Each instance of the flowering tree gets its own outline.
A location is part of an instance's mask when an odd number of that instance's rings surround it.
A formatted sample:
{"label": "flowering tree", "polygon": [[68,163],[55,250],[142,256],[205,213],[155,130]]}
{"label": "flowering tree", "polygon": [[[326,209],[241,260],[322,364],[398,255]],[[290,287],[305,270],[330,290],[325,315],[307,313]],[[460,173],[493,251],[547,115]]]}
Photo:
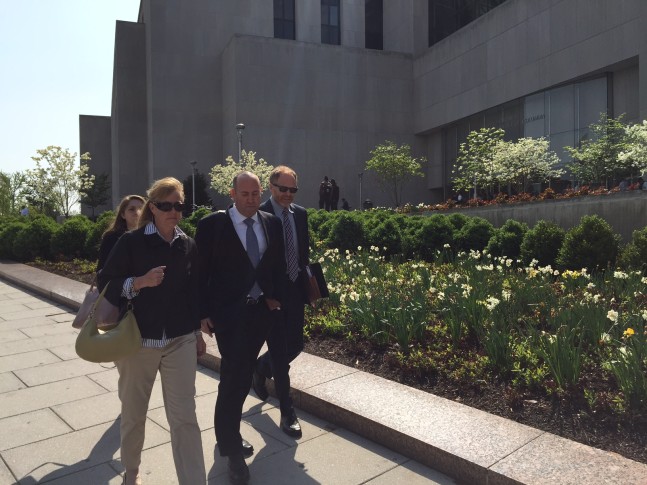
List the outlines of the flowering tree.
{"label": "flowering tree", "polygon": [[564,171],[556,167],[560,161],[559,157],[553,152],[549,150],[549,141],[543,138],[536,139],[532,138],[522,138],[513,143],[501,140],[493,147],[492,164],[495,168],[494,172],[500,185],[512,184],[516,187],[518,192],[526,192],[531,182],[545,182],[551,179],[560,177]]}
{"label": "flowering tree", "polygon": [[9,174],[0,171],[0,215],[4,215],[17,214],[19,208],[25,204],[25,190],[26,176],[24,172],[17,172]]}
{"label": "flowering tree", "polygon": [[505,133],[501,128],[483,128],[469,133],[466,141],[460,145],[457,161],[453,171],[454,176],[453,181],[454,187],[459,190],[468,190],[474,187],[491,187],[496,184],[498,176],[496,167],[493,160],[496,146],[502,140]]}
{"label": "flowering tree", "polygon": [[647,169],[647,120],[643,120],[642,124],[629,125],[626,130],[627,140],[627,145],[625,150],[619,154],[619,159],[627,166],[631,167],[633,173],[644,173]]}
{"label": "flowering tree", "polygon": [[622,176],[631,174],[631,170],[619,160],[619,154],[627,150],[627,141],[626,126],[621,115],[617,118],[608,117],[606,113],[601,113],[599,122],[588,126],[592,135],[589,139],[582,141],[580,147],[565,147],[575,161],[568,167],[578,179],[584,182],[601,182],[617,175]]}
{"label": "flowering tree", "polygon": [[68,217],[79,201],[94,184],[94,176],[88,174],[89,168],[87,163],[90,159],[89,153],[85,153],[80,156],[80,163],[77,168],[76,154],[57,146],[48,146],[47,148],[37,150],[37,156],[31,157],[36,163],[36,168],[26,171],[27,180],[26,184],[30,192],[29,198],[32,202],[41,207],[49,206],[56,212]]}
{"label": "flowering tree", "polygon": [[229,194],[234,176],[241,171],[248,171],[257,175],[263,188],[267,187],[269,183],[269,177],[274,167],[266,163],[263,158],[256,159],[256,152],[247,151],[243,150],[241,154],[241,162],[236,162],[231,155],[227,157],[224,164],[218,164],[213,167],[210,172],[211,182],[211,187],[218,193],[225,196]]}
{"label": "flowering tree", "polygon": [[389,192],[396,207],[400,206],[404,184],[412,177],[420,177],[425,176],[421,170],[422,164],[427,162],[424,157],[417,159],[412,157],[410,145],[404,144],[399,146],[392,141],[386,141],[385,143],[377,146],[370,152],[371,157],[366,163],[365,170],[376,172],[380,184]]}

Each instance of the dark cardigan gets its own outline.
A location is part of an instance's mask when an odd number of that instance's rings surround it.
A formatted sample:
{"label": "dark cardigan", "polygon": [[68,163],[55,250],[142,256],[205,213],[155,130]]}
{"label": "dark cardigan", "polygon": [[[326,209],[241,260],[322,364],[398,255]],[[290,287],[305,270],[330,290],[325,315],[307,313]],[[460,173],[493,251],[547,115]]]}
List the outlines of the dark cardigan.
{"label": "dark cardigan", "polygon": [[178,238],[170,245],[157,234],[145,235],[143,228],[123,234],[115,245],[98,277],[98,284],[100,291],[110,282],[106,297],[109,301],[122,307],[126,305],[126,299],[121,297],[124,281],[130,277],[142,276],[156,266],[166,266],[163,282],[159,286],[142,288],[133,300],[134,312],[143,338],[161,339],[164,329],[167,337],[177,337],[191,332],[200,328],[196,302],[196,275],[197,249],[194,240],[185,235]]}
{"label": "dark cardigan", "polygon": [[124,233],[126,231],[112,231],[107,233],[103,236],[99,250],[97,265],[97,271],[101,270],[105,264],[112,249],[116,244],[119,239]]}

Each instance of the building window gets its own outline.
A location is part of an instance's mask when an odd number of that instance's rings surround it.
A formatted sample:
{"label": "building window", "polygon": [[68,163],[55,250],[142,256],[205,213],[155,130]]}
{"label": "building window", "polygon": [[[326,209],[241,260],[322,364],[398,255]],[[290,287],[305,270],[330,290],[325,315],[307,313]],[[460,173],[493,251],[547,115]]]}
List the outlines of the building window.
{"label": "building window", "polygon": [[274,37],[277,38],[295,40],[295,0],[274,0]]}
{"label": "building window", "polygon": [[507,0],[429,0],[428,4],[429,16],[429,46],[433,45],[458,30],[475,20],[497,6],[505,2]]}
{"label": "building window", "polygon": [[365,0],[365,48],[372,49],[383,50],[383,0]]}
{"label": "building window", "polygon": [[325,44],[340,45],[341,36],[340,33],[340,0],[321,0],[321,42]]}

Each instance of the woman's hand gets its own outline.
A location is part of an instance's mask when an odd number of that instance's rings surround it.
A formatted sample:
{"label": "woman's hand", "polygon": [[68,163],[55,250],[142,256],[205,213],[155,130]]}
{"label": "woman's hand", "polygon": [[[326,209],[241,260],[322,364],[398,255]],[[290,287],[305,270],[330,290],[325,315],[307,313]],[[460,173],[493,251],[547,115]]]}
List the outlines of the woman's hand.
{"label": "woman's hand", "polygon": [[201,330],[202,332],[208,334],[211,338],[213,335],[213,324],[210,318],[208,316],[207,318],[201,319]]}
{"label": "woman's hand", "polygon": [[196,342],[197,356],[199,357],[205,354],[206,352],[206,344],[202,336],[203,335],[200,335],[196,337]]}
{"label": "woman's hand", "polygon": [[133,283],[134,290],[139,292],[142,288],[149,287],[153,287],[157,286],[161,284],[164,278],[164,271],[167,266],[159,266],[153,268],[146,273],[142,276],[136,277]]}

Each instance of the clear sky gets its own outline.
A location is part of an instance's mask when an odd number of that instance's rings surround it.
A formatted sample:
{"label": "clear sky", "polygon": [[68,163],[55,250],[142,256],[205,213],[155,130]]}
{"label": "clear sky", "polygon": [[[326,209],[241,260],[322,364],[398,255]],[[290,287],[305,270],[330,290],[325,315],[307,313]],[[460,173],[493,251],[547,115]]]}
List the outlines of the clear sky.
{"label": "clear sky", "polygon": [[137,21],[140,0],[0,0],[0,170],[9,173],[36,167],[30,157],[36,155],[36,150],[51,145],[58,145],[73,152],[79,153],[79,114],[110,115],[115,24],[116,20]]}

